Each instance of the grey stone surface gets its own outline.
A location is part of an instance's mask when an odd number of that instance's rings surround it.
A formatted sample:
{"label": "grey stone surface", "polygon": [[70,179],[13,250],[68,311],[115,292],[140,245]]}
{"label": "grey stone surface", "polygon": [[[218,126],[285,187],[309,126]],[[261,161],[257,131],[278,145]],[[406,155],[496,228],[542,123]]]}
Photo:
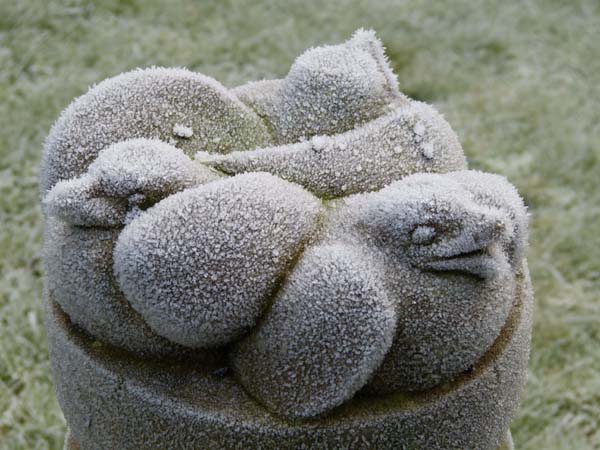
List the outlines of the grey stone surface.
{"label": "grey stone surface", "polygon": [[186,350],[154,333],[129,304],[119,289],[113,275],[112,252],[120,231],[118,228],[86,228],[76,227],[49,216],[46,221],[44,259],[46,274],[46,287],[55,293],[57,301],[75,324],[103,342],[143,355],[167,356]]}
{"label": "grey stone surface", "polygon": [[[81,450],[79,445],[72,436],[69,431],[68,433],[65,444],[64,450]],[[514,448],[511,434],[508,432],[505,438],[498,448],[497,450],[514,450]]]}
{"label": "grey stone surface", "polygon": [[47,215],[57,217],[72,225],[84,227],[119,227],[125,225],[141,207],[148,207],[166,197],[179,191],[218,179],[219,175],[214,171],[195,163],[180,150],[173,146],[156,139],[152,140],[139,138],[124,141],[111,145],[99,152],[98,156],[81,177],[62,181],[56,184],[44,198],[43,204]]}
{"label": "grey stone surface", "polygon": [[310,49],[298,58],[284,79],[254,82],[229,90],[210,78],[181,69],[142,69],[106,80],[72,103],[54,125],[46,142],[42,167],[43,208],[46,215],[46,298],[51,356],[59,401],[74,435],[66,445],[85,449],[234,448],[494,449],[513,446],[507,433],[525,382],[531,327],[532,299],[526,260],[527,212],[515,188],[503,177],[469,170],[456,133],[434,108],[403,96],[380,43],[371,31],[359,30],[347,43]]}
{"label": "grey stone surface", "polygon": [[169,197],[135,219],[122,231],[115,248],[115,271],[120,287],[131,304],[157,333],[175,342],[191,347],[208,347],[227,344],[253,328],[294,259],[313,232],[321,209],[321,203],[306,191],[297,186],[265,173],[241,175],[184,191]]}
{"label": "grey stone surface", "polygon": [[441,114],[429,105],[409,99],[399,92],[397,80],[390,67],[380,42],[371,31],[359,30],[348,42],[339,45],[320,47],[308,50],[296,60],[287,76],[282,80],[265,80],[246,84],[233,90],[236,95],[272,126],[277,145],[220,155],[202,150],[195,156],[199,161],[229,174],[262,171],[271,173],[303,186],[320,197],[333,198],[360,192],[377,190],[406,175],[417,172],[444,172],[465,169],[467,164],[458,138]]}
{"label": "grey stone surface", "polygon": [[381,280],[370,266],[371,258],[351,248],[338,245],[324,245],[308,249],[275,300],[273,305],[254,334],[240,342],[231,355],[233,368],[244,387],[270,409],[282,416],[294,418],[312,417],[330,410],[346,401],[365,385],[372,374],[381,364],[393,341],[396,325],[396,314],[392,303],[381,286]]}
{"label": "grey stone surface", "polygon": [[[79,445],[69,432],[68,433],[66,438],[64,450],[81,450]],[[514,450],[513,442],[512,437],[509,431],[497,450]]]}
{"label": "grey stone surface", "polygon": [[363,449],[494,450],[502,442],[511,419],[518,406],[526,376],[533,305],[526,269],[520,276],[514,306],[500,335],[491,348],[472,369],[450,382],[429,391],[413,394],[399,392],[385,396],[357,396],[322,419],[294,422],[283,420],[265,410],[242,390],[231,374],[221,375],[218,363],[195,366],[153,363],[113,352],[108,348],[95,348],[87,337],[71,327],[67,316],[56,307],[51,292],[47,299],[49,342],[58,398],[73,433],[83,450],[176,448],[181,450],[270,448],[275,449]]}
{"label": "grey stone surface", "polygon": [[[106,80],[93,87],[85,94],[75,100],[61,115],[52,128],[45,142],[41,175],[41,187],[43,195],[58,182],[80,176],[95,159],[100,151],[111,144],[134,138],[156,138],[175,145],[189,155],[199,150],[224,153],[234,150],[250,149],[273,142],[267,127],[255,113],[215,80],[209,77],[180,68],[148,68],[128,72]],[[177,125],[190,128],[193,133],[190,137],[181,137]]]}
{"label": "grey stone surface", "polygon": [[[268,126],[273,123],[276,113],[274,105],[279,96],[284,80],[278,79],[253,81],[232,89],[232,93],[244,103],[257,113],[260,117],[264,119]],[[276,132],[272,131],[273,135]]]}
{"label": "grey stone surface", "polygon": [[465,169],[467,165],[462,149],[455,134],[442,116],[430,106],[416,101],[410,101],[377,118],[349,131],[332,135],[319,135],[302,142],[222,155],[210,154],[203,152],[196,155],[197,160],[229,174],[257,171],[263,171],[275,174],[287,180],[300,184],[320,197],[333,198],[368,191],[375,191],[404,176],[418,172],[446,172]]}
{"label": "grey stone surface", "polygon": [[[520,230],[526,210],[514,188],[501,176],[468,171],[447,174],[415,174],[394,183],[378,192],[352,196],[329,205],[329,218],[319,240],[307,251],[280,291],[271,309],[256,332],[240,344],[241,351],[234,352],[234,367],[243,385],[265,404],[285,416],[309,416],[330,409],[351,396],[371,379],[365,391],[372,393],[421,390],[438,385],[471,368],[493,343],[505,322],[514,298],[516,267],[511,264],[515,254],[521,255],[525,230]],[[496,207],[501,202],[474,194],[480,185],[490,186],[488,192],[501,196],[512,205],[512,210]],[[390,349],[388,338],[372,345],[370,333],[382,329],[396,334]],[[354,375],[337,376],[335,371],[343,370],[345,364],[351,365]],[[353,282],[359,283],[360,290],[347,292]],[[370,364],[361,358],[364,350],[371,355]],[[360,302],[365,311],[353,308],[353,302]],[[337,401],[329,397],[334,391],[338,393]],[[320,345],[336,350],[327,353]],[[395,327],[386,319],[393,315]],[[354,320],[368,327],[365,331]],[[383,317],[379,311],[391,311]],[[324,324],[336,324],[331,330]],[[382,362],[378,357],[387,353]]]}
{"label": "grey stone surface", "polygon": [[343,44],[313,48],[308,50],[296,59],[282,83],[279,94],[273,101],[272,124],[279,143],[290,143],[320,135],[329,135],[344,132],[380,116],[396,106],[407,102],[406,97],[399,92],[397,79],[390,68],[381,43],[372,31],[358,30],[351,39]]}
{"label": "grey stone surface", "polygon": [[173,193],[219,178],[211,170],[195,163],[180,150],[158,140],[134,139],[114,144],[101,151],[98,157],[81,177],[60,182],[45,196],[43,204],[47,216],[45,234],[44,262],[47,275],[46,284],[56,292],[61,305],[75,323],[100,340],[139,354],[158,356],[189,355],[184,348],[154,333],[124,297],[116,282],[113,272],[113,249],[124,225],[145,207]]}

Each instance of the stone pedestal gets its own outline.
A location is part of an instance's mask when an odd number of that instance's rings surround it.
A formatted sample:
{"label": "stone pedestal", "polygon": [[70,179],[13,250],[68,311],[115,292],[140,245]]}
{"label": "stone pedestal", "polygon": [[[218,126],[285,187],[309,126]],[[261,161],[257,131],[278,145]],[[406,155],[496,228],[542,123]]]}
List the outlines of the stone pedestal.
{"label": "stone pedestal", "polygon": [[[66,438],[65,446],[64,450],[80,450],[80,447],[75,440],[74,440],[71,435],[69,431]],[[503,441],[498,448],[498,450],[514,450],[512,439],[509,431],[506,437]]]}
{"label": "stone pedestal", "polygon": [[[215,373],[213,367],[192,367],[135,361],[109,347],[99,346],[71,325],[68,318],[53,301],[51,295],[47,298],[49,341],[58,398],[68,422],[83,450],[177,448],[181,450],[270,448],[285,449],[309,448],[314,449],[370,448],[387,449],[409,448],[435,450],[476,449],[512,449],[512,442],[505,432],[518,406],[525,379],[532,321],[532,297],[527,279],[520,279],[520,290],[506,325],[494,344],[473,370],[442,386],[419,394],[394,394],[382,397],[358,396],[321,421],[292,423],[271,415],[245,393],[230,375]],[[79,449],[74,438],[68,437],[66,448]]]}

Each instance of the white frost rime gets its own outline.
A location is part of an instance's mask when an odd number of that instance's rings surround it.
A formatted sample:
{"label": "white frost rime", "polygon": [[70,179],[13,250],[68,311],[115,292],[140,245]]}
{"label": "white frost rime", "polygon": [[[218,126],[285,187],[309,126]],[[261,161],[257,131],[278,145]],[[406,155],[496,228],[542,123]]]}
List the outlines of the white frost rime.
{"label": "white frost rime", "polygon": [[505,178],[468,169],[464,152],[454,131],[438,111],[401,93],[382,45],[372,31],[359,30],[345,43],[308,49],[296,59],[284,79],[256,81],[230,90],[209,77],[179,68],[140,69],[105,80],[74,101],[62,114],[46,139],[42,169],[43,208],[47,217],[45,257],[49,292],[75,325],[103,342],[140,356],[157,359],[218,356],[230,366],[237,387],[277,416],[294,419],[314,418],[350,401],[359,391],[366,396],[424,391],[448,383],[475,366],[499,338],[515,304],[520,279],[526,271],[527,211],[515,188]]}

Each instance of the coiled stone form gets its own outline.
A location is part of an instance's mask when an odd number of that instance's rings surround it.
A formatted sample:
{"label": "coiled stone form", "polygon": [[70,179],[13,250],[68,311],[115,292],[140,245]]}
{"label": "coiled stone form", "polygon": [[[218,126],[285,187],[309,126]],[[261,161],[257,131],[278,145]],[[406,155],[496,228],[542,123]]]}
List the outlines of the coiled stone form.
{"label": "coiled stone form", "polygon": [[526,261],[527,212],[517,192],[503,177],[469,170],[457,136],[437,110],[403,96],[378,39],[371,31],[359,30],[347,43],[310,49],[296,60],[285,79],[259,81],[229,90],[214,80],[185,70],[152,68],[118,76],[99,84],[69,106],[52,129],[45,145],[42,172],[43,205],[46,216],[46,301],[50,349],[58,397],[72,433],[65,444],[67,448],[97,449],[314,448],[512,449],[508,427],[518,405],[525,378],[531,328],[532,298]]}

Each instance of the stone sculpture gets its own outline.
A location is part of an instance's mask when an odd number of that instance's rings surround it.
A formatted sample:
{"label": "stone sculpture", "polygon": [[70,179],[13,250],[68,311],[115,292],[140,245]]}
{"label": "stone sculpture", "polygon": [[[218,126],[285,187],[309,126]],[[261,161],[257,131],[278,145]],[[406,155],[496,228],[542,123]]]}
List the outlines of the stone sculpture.
{"label": "stone sculpture", "polygon": [[509,424],[518,406],[526,375],[531,327],[532,297],[526,260],[527,211],[515,188],[500,176],[469,170],[459,141],[447,122],[431,107],[402,95],[380,43],[372,31],[360,30],[345,44],[310,49],[296,60],[285,79],[254,82],[229,90],[210,78],[182,69],[151,68],[123,74],[100,83],[70,105],[54,125],[45,144],[41,182],[46,224],[46,301],[50,350],[58,397],[71,431],[65,448],[98,449],[268,449],[512,449]]}

